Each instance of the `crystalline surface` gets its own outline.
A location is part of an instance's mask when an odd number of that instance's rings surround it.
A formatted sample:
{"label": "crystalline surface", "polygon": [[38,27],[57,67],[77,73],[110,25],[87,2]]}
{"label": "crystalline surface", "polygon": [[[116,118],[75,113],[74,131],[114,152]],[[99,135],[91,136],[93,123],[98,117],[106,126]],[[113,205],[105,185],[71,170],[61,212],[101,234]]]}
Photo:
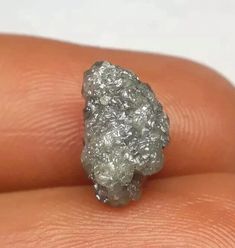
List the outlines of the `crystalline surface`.
{"label": "crystalline surface", "polygon": [[143,180],[146,176],[151,175],[157,172],[162,168],[163,162],[163,157],[162,148],[166,146],[169,141],[169,123],[168,118],[164,112],[161,105],[148,85],[141,82],[136,75],[129,71],[105,61],[106,62],[97,62],[84,74],[83,95],[86,100],[86,106],[84,111],[85,121],[85,145],[82,154],[82,163],[89,177],[93,180],[96,196],[100,201],[115,206],[127,204],[131,200],[135,200],[139,198]]}

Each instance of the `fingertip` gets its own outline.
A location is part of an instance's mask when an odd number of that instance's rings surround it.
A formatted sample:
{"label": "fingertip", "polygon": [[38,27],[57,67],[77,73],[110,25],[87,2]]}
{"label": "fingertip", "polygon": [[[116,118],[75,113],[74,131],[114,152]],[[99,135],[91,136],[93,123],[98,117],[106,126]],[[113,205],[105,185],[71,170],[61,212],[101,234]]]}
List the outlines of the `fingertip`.
{"label": "fingertip", "polygon": [[2,167],[0,174],[0,187],[2,191],[40,187],[81,184],[88,183],[81,165],[80,158],[83,142],[83,120],[82,111],[84,103],[81,93],[83,73],[90,65],[99,60],[109,60],[132,70],[138,74],[142,80],[148,83],[161,101],[170,118],[170,131],[171,141],[165,152],[165,165],[163,171],[157,177],[221,171],[228,172],[234,172],[235,150],[235,103],[234,90],[223,77],[211,70],[198,64],[174,57],[80,46],[43,39],[38,39],[29,37],[1,36],[0,49],[1,54],[0,79],[0,108],[2,117],[0,124],[0,160]]}

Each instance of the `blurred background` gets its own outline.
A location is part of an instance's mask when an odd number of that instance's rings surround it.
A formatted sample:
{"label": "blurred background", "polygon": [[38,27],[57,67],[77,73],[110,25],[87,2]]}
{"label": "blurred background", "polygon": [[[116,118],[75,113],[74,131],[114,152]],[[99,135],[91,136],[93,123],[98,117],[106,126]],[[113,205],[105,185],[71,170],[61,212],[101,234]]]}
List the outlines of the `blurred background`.
{"label": "blurred background", "polygon": [[195,60],[205,64],[217,70],[234,83],[235,80],[235,0],[119,0],[117,1],[111,0],[42,0],[38,1],[26,0],[0,0],[0,32],[35,35],[78,43],[104,47],[119,48],[175,55]]}

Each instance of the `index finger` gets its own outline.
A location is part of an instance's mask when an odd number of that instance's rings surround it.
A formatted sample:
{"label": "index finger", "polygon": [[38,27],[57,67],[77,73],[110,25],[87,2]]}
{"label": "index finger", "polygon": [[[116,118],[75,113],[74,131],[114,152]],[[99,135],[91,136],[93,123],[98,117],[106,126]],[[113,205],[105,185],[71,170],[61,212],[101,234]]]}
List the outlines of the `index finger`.
{"label": "index finger", "polygon": [[80,46],[42,39],[26,37],[6,36],[0,36],[0,108],[1,112],[0,133],[0,187],[1,191],[64,185],[83,184],[88,182],[81,166],[80,157],[82,147],[83,127],[83,119],[82,112],[84,105],[81,91],[83,72],[98,60],[109,60],[113,63],[133,70],[143,81],[148,82],[162,103],[169,116],[171,124],[171,142],[165,153],[165,167],[159,176],[171,176],[198,173],[224,171],[229,172],[234,171],[235,149],[235,95],[233,87],[222,77],[210,69],[189,61],[172,57],[132,52],[110,50]]}

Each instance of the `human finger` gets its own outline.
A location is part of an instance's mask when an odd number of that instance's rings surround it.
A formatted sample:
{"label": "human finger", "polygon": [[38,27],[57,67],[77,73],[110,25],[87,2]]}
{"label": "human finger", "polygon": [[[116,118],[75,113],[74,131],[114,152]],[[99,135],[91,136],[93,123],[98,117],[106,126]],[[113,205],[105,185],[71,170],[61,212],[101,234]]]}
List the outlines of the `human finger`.
{"label": "human finger", "polygon": [[81,94],[83,72],[98,60],[109,60],[114,63],[130,69],[136,72],[142,80],[148,82],[162,103],[169,116],[171,124],[170,130],[171,142],[165,153],[165,166],[160,176],[170,176],[197,173],[224,171],[229,172],[234,171],[235,149],[235,97],[234,88],[222,77],[210,69],[189,61],[172,57],[132,52],[110,50],[80,46],[42,39],[12,36],[0,36],[0,109],[1,113],[0,130],[0,191],[34,188],[63,185],[84,184],[87,180],[81,165],[80,158],[83,136],[83,120],[82,111],[85,104]]}
{"label": "human finger", "polygon": [[166,247],[170,248],[181,247],[222,248],[235,247],[235,174],[215,174],[193,175],[155,180],[148,183],[145,188],[141,200],[126,207],[114,209],[99,203],[94,197],[90,186],[82,186],[35,190],[1,194],[0,199],[1,210],[0,215],[0,248],[12,247],[17,248],[35,248],[39,247],[48,248],[92,247],[96,248],[101,247],[153,247],[157,248]]}

